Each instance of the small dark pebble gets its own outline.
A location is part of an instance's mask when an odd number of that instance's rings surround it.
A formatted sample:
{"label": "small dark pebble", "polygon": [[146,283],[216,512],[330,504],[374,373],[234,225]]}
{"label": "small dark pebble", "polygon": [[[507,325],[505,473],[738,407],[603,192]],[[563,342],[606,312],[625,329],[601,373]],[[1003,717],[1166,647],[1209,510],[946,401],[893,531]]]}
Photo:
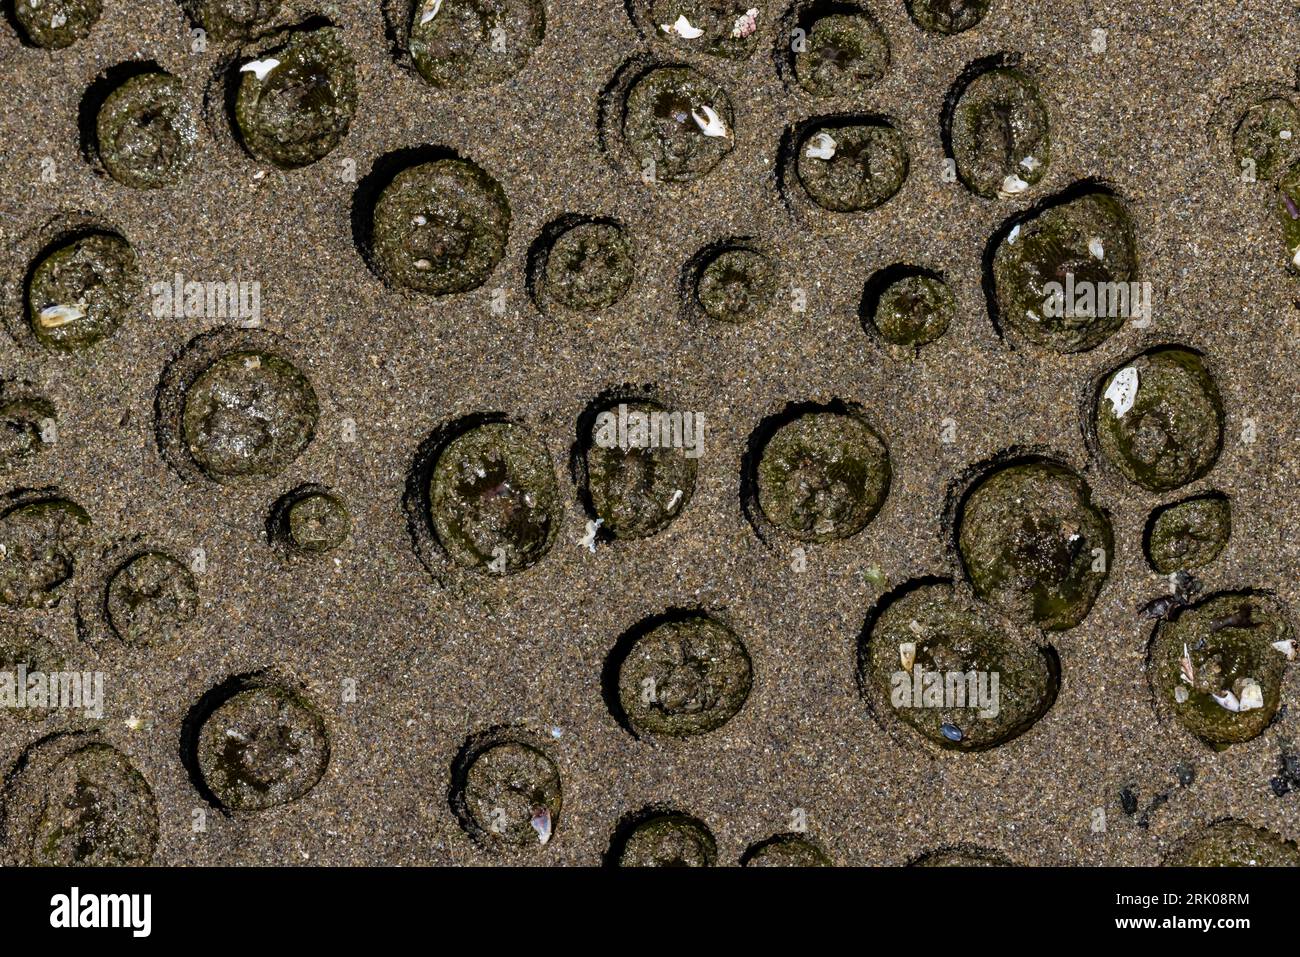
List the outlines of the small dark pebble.
{"label": "small dark pebble", "polygon": [[1138,806],[1138,798],[1136,793],[1132,787],[1124,787],[1120,793],[1120,802],[1124,813],[1131,816],[1136,813]]}
{"label": "small dark pebble", "polygon": [[1175,769],[1178,780],[1181,786],[1186,787],[1190,786],[1195,780],[1195,767],[1187,762],[1182,762],[1177,765]]}
{"label": "small dark pebble", "polygon": [[941,730],[945,737],[952,741],[957,742],[961,741],[964,736],[961,729],[949,723],[942,723]]}
{"label": "small dark pebble", "polygon": [[1283,797],[1291,790],[1291,784],[1289,779],[1281,776],[1274,776],[1269,782],[1271,788],[1276,797]]}

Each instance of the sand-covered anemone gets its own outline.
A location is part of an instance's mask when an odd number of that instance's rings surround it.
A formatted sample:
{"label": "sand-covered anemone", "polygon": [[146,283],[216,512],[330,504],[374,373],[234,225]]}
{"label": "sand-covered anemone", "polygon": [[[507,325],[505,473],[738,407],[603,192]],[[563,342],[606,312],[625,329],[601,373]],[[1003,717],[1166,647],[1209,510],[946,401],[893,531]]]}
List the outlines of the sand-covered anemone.
{"label": "sand-covered anemone", "polygon": [[751,450],[746,462],[747,512],[762,532],[770,527],[801,542],[825,542],[847,538],[864,530],[883,505],[893,476],[888,450],[883,439],[856,409],[833,403],[815,406],[795,406],[762,422],[750,440]]}
{"label": "sand-covered anemone", "polygon": [[755,242],[741,237],[714,243],[697,253],[687,264],[684,275],[685,292],[689,314],[717,322],[739,324],[757,320],[768,312],[776,301],[779,277],[777,264],[771,255]]}
{"label": "sand-covered anemone", "polygon": [[279,474],[302,453],[314,436],[319,410],[318,400],[310,381],[290,360],[275,352],[235,348],[216,357],[197,375],[184,391],[180,426],[185,449],[201,473],[211,480],[228,486],[261,481]]}
{"label": "sand-covered anemone", "polygon": [[865,5],[815,0],[796,6],[792,42],[783,36],[781,41],[789,45],[789,69],[795,81],[802,90],[816,97],[861,97],[876,85],[889,69],[891,56],[888,38],[873,14]]}
{"label": "sand-covered anemone", "polygon": [[734,146],[736,116],[731,99],[720,83],[693,67],[681,65],[657,65],[644,70],[631,79],[624,94],[617,131],[635,173],[646,183],[678,183],[696,180],[710,173]]}
{"label": "sand-covered anemone", "polygon": [[0,387],[0,472],[16,469],[36,459],[51,443],[57,433],[57,412],[53,404],[42,396],[6,385]]}
{"label": "sand-covered anemone", "polygon": [[1108,462],[1127,479],[1147,490],[1156,492],[1172,490],[1206,475],[1217,461],[1222,445],[1224,413],[1218,387],[1203,358],[1196,352],[1176,345],[1153,349],[1125,361],[1102,378],[1096,390],[1091,421],[1097,447]]}
{"label": "sand-covered anemone", "polygon": [[559,827],[563,808],[563,790],[560,772],[554,760],[543,750],[520,734],[513,734],[507,729],[493,729],[473,737],[462,749],[453,765],[450,798],[452,810],[467,833],[485,847],[535,848],[548,844]]}
{"label": "sand-covered anemone", "polygon": [[214,39],[221,40],[248,38],[269,26],[279,14],[282,0],[181,0],[190,18]]}
{"label": "sand-covered anemone", "polygon": [[[0,626],[0,687],[7,693],[17,694],[19,683],[19,669],[23,668],[28,676],[37,673],[48,675],[66,671],[67,657],[52,640],[34,629],[23,625]],[[31,722],[38,722],[56,713],[54,709],[34,707],[17,708],[9,707],[0,712],[0,724],[13,717]]]}
{"label": "sand-covered anemone", "polygon": [[644,538],[661,532],[684,510],[694,493],[699,452],[687,446],[698,437],[694,422],[695,414],[667,408],[663,403],[648,397],[618,393],[598,399],[584,414],[579,423],[578,456],[575,464],[581,496],[593,521],[599,522],[603,535],[617,539]]}
{"label": "sand-covered anemone", "polygon": [[1283,679],[1291,656],[1295,654],[1294,633],[1287,608],[1273,596],[1252,592],[1228,592],[1211,595],[1156,627],[1149,651],[1149,676],[1158,709],[1211,747],[1220,748],[1257,737],[1272,721],[1280,706]]}
{"label": "sand-covered anemone", "polygon": [[1107,516],[1092,503],[1090,488],[1070,467],[1047,459],[1031,458],[999,465],[979,478],[963,499],[958,515],[957,544],[963,567],[978,597],[996,606],[1018,622],[1052,630],[1072,629],[1087,616],[1107,577],[1113,552],[1113,533]]}
{"label": "sand-covered anemone", "polygon": [[1012,861],[1000,851],[969,844],[960,844],[925,852],[908,863],[911,867],[1005,867],[1014,866]]}
{"label": "sand-covered anemone", "polygon": [[956,751],[978,751],[1004,744],[1028,730],[1053,705],[1060,675],[1054,654],[1038,640],[1036,630],[1019,628],[968,597],[949,581],[928,580],[906,585],[885,599],[872,615],[859,654],[860,682],[874,711],[908,726],[933,746]]}
{"label": "sand-covered anemone", "polygon": [[994,0],[906,0],[908,13],[916,24],[928,32],[950,35],[960,33],[975,27],[983,20]]}
{"label": "sand-covered anemone", "polygon": [[110,231],[94,229],[80,232],[60,239],[41,253],[29,275],[26,298],[28,323],[37,341],[48,348],[68,351],[84,349],[113,334],[130,314],[140,290],[136,254],[125,238]]}
{"label": "sand-covered anemone", "polygon": [[103,8],[102,0],[15,0],[12,7],[15,20],[28,41],[38,47],[54,50],[65,48],[88,35],[101,16]]}
{"label": "sand-covered anemone", "polygon": [[742,855],[741,865],[747,867],[829,867],[835,864],[819,843],[801,833],[782,833],[752,844]]}
{"label": "sand-covered anemone", "polygon": [[453,435],[437,452],[427,479],[428,520],[439,547],[457,565],[480,573],[501,575],[519,572],[535,564],[550,551],[558,534],[561,506],[560,494],[550,456],[543,444],[523,425],[506,421],[488,421],[467,426]]}
{"label": "sand-covered anemone", "polygon": [[7,779],[4,804],[5,855],[7,864],[41,866],[141,866],[151,862],[159,834],[157,807],[152,789],[125,753],[89,734],[75,733],[46,737],[27,749]]}
{"label": "sand-covered anemone", "polygon": [[320,555],[341,547],[351,531],[351,516],[346,504],[338,494],[323,486],[310,483],[291,490],[274,503],[268,522],[268,537],[291,555]]}
{"label": "sand-covered anemone", "polygon": [[91,519],[80,505],[53,492],[34,492],[7,503],[0,516],[0,603],[16,608],[49,608],[59,603],[66,586],[72,579],[90,534]]}
{"label": "sand-covered anemone", "polygon": [[1149,562],[1156,571],[1165,574],[1196,569],[1212,563],[1227,544],[1231,533],[1231,506],[1228,498],[1220,493],[1212,492],[1195,496],[1157,508],[1149,518],[1144,535],[1144,547]]}
{"label": "sand-covered anemone", "polygon": [[945,132],[960,181],[974,193],[989,198],[1010,198],[1025,192],[1044,177],[1050,161],[1050,119],[1048,109],[1037,82],[1030,73],[1017,67],[1003,65],[991,67],[959,81],[949,115],[945,117]]}
{"label": "sand-covered anemone", "polygon": [[621,826],[615,835],[609,856],[611,865],[622,867],[711,867],[717,863],[717,847],[713,834],[704,822],[690,815],[668,808],[646,811]]}
{"label": "sand-covered anemone", "polygon": [[536,304],[544,311],[564,310],[581,313],[595,312],[612,306],[621,300],[632,286],[636,271],[635,250],[627,228],[614,219],[566,216],[549,225],[532,249],[529,267],[529,285]]}
{"label": "sand-covered anemone", "polygon": [[1124,201],[1107,192],[1096,189],[1053,199],[995,236],[992,252],[992,307],[997,324],[1018,339],[1065,354],[1094,348],[1117,331],[1125,321],[1138,315],[1140,289],[1134,290],[1139,278],[1136,240],[1132,220]]}
{"label": "sand-covered anemone", "polygon": [[256,158],[290,170],[316,162],[333,151],[347,134],[356,110],[358,97],[354,61],[341,39],[341,32],[331,26],[291,32],[283,44],[270,46],[256,58],[242,63],[234,107],[237,128],[244,145]]}
{"label": "sand-covered anemone", "polygon": [[408,32],[408,49],[418,72],[432,86],[443,89],[474,89],[499,84],[515,75],[526,65],[543,41],[546,25],[546,9],[542,0],[417,0],[413,3]]}
{"label": "sand-covered anemone", "polygon": [[820,208],[837,213],[861,212],[877,208],[893,197],[901,188],[909,172],[910,158],[903,134],[890,122],[873,116],[812,121],[804,126],[794,141],[793,173],[809,200]]}
{"label": "sand-covered anemone", "polygon": [[1231,133],[1231,148],[1239,175],[1249,176],[1258,181],[1274,181],[1300,157],[1300,112],[1289,98],[1279,95],[1263,95],[1246,105],[1236,117]]}
{"label": "sand-covered anemone", "polygon": [[1300,867],[1300,851],[1294,843],[1268,830],[1238,820],[1223,819],[1184,837],[1164,859],[1165,866],[1186,867],[1220,867],[1227,866]]}
{"label": "sand-covered anemone", "polygon": [[159,188],[177,183],[191,162],[198,133],[197,121],[186,99],[182,82],[176,77],[161,71],[148,71],[127,78],[104,99],[96,117],[95,148],[100,161],[112,178],[126,186],[143,189]]}
{"label": "sand-covered anemone", "polygon": [[898,266],[881,270],[868,279],[864,293],[860,318],[887,344],[905,349],[916,349],[934,341],[944,334],[956,313],[956,300],[950,286],[939,273],[922,267]]}
{"label": "sand-covered anemone", "polygon": [[634,734],[685,738],[713,731],[730,721],[746,703],[753,683],[753,665],[744,643],[726,623],[700,611],[658,616],[641,623],[617,642],[609,660],[616,717]]}
{"label": "sand-covered anemone", "polygon": [[451,155],[402,167],[381,190],[372,208],[361,212],[369,219],[368,254],[373,269],[391,285],[421,293],[444,295],[467,292],[481,286],[503,258],[511,224],[511,210],[502,186],[477,164]]}
{"label": "sand-covered anemone", "polygon": [[315,787],[326,771],[331,753],[328,728],[314,704],[296,689],[260,675],[230,680],[204,697],[188,718],[187,760],[197,771],[210,800],[227,811],[257,811],[299,800]]}
{"label": "sand-covered anemone", "polygon": [[170,555],[158,550],[148,550],[134,555],[113,571],[108,580],[104,597],[106,617],[113,631],[120,640],[130,645],[156,645],[166,643],[178,637],[197,614],[199,606],[199,591],[197,581],[189,568]]}

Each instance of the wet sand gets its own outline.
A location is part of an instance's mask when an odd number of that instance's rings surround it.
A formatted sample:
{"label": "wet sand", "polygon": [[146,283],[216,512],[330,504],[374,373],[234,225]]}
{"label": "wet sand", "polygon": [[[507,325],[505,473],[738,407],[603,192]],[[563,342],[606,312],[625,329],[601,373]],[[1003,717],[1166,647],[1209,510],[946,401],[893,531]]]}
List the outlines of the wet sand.
{"label": "wet sand", "polygon": [[[316,440],[279,478],[239,491],[181,478],[160,455],[153,433],[153,396],[166,362],[212,321],[139,317],[88,354],[54,357],[5,339],[3,375],[34,382],[59,409],[59,441],[41,458],[4,478],[5,487],[56,485],[90,512],[103,542],[132,535],[208,555],[199,620],[185,642],[154,652],[78,643],[71,601],[47,612],[4,615],[52,634],[73,660],[107,673],[103,722],[56,715],[36,726],[0,714],[0,756],[7,766],[40,733],[88,725],[129,755],[153,788],[160,812],[157,864],[597,864],[623,814],[667,802],[709,824],[725,864],[806,809],[809,832],[839,864],[894,865],[948,844],[981,844],[1024,864],[1155,864],[1187,832],[1228,814],[1298,839],[1297,795],[1273,796],[1279,741],[1297,737],[1298,668],[1283,687],[1289,711],[1258,739],[1217,754],[1155,716],[1143,663],[1151,626],[1133,611],[1165,586],[1142,558],[1141,531],[1153,506],[1210,488],[1232,497],[1233,535],[1223,555],[1198,575],[1207,589],[1266,587],[1300,610],[1296,443],[1298,298],[1265,188],[1241,183],[1207,141],[1208,114],[1234,85],[1292,82],[1300,46],[1292,15],[1260,0],[1181,7],[1145,0],[1119,5],[996,1],[981,26],[953,38],[922,34],[897,0],[871,3],[892,44],[893,67],[857,109],[891,116],[908,139],[912,170],[900,193],[877,211],[853,215],[789,213],[773,180],[783,131],[824,108],[783,85],[766,48],[743,63],[705,62],[736,105],[735,148],[711,175],[686,187],[648,190],[612,166],[597,142],[597,97],[623,60],[645,48],[619,0],[549,0],[546,42],[518,76],[491,90],[441,94],[393,63],[378,3],[325,4],[357,62],[360,102],[349,136],[325,161],[291,173],[260,165],[208,126],[184,186],[155,192],[132,191],[94,172],[78,150],[77,104],[96,75],[125,59],[150,58],[183,79],[196,106],[221,54],[191,55],[183,13],[171,2],[110,0],[91,35],[63,52],[22,48],[8,23],[0,31],[0,259],[10,323],[30,252],[23,235],[56,214],[84,209],[120,230],[135,246],[144,280],[259,280],[264,320],[302,361],[322,403]],[[891,586],[958,568],[942,518],[949,484],[968,466],[1015,445],[1047,449],[1083,473],[1115,527],[1115,565],[1088,620],[1053,638],[1063,678],[1056,705],[1024,736],[984,754],[941,756],[890,735],[869,716],[854,679],[859,629],[883,589],[867,577],[877,567]],[[1144,277],[1156,290],[1151,328],[1126,327],[1093,351],[1071,356],[1008,347],[993,330],[980,281],[985,242],[1009,215],[1087,176],[1110,182],[1131,205]],[[557,547],[529,571],[459,594],[437,588],[414,552],[400,500],[419,443],[447,419],[490,409],[533,425],[553,456],[567,505]],[[480,164],[504,185],[514,217],[506,256],[484,288],[439,300],[386,290],[354,248],[346,159],[362,177],[385,152],[420,145],[445,145]],[[860,402],[888,442],[895,479],[880,515],[857,537],[810,548],[805,572],[758,540],[739,507],[739,466],[749,432],[788,401],[838,398]],[[190,830],[199,798],[179,758],[180,722],[199,696],[231,675],[271,665],[301,681],[326,718],[333,748],[326,777],[300,802],[242,817],[208,813],[205,833]],[[708,421],[696,492],[687,510],[662,534],[589,552],[566,461],[578,416],[596,394],[623,383],[652,383]],[[1208,477],[1163,497],[1144,492],[1087,454],[1078,409],[1087,383],[1131,354],[1167,341],[1202,349],[1217,376],[1227,414],[1224,451]],[[742,712],[716,732],[680,743],[637,742],[611,717],[599,689],[603,660],[621,632],[672,605],[724,609],[754,658],[754,688]],[[1040,77],[1053,117],[1053,160],[1042,183],[1014,201],[987,201],[943,180],[939,120],[946,89],[972,59],[1017,50]],[[446,801],[452,760],[471,732],[519,722],[547,734],[566,789],[564,814],[548,847],[516,855],[484,852],[461,831]],[[621,303],[590,320],[543,318],[523,286],[527,249],[546,223],[567,212],[618,217],[632,230],[637,280]],[[722,329],[681,318],[678,271],[698,248],[730,234],[760,237],[784,262],[784,285],[807,290],[806,312],[779,308],[758,324]],[[959,301],[952,328],[910,365],[893,360],[863,332],[856,313],[867,276],[898,261],[943,270]],[[274,499],[304,481],[335,487],[353,512],[351,541],[324,560],[286,565],[264,540],[265,517]],[[1141,829],[1118,803],[1121,787],[1135,784],[1143,811],[1160,791],[1170,796]],[[1107,54],[1089,51],[1092,29],[1107,28]],[[1194,763],[1195,783],[1180,788],[1174,767]],[[490,307],[495,288],[506,290],[503,316]],[[356,680],[357,701],[342,701],[346,678]]]}

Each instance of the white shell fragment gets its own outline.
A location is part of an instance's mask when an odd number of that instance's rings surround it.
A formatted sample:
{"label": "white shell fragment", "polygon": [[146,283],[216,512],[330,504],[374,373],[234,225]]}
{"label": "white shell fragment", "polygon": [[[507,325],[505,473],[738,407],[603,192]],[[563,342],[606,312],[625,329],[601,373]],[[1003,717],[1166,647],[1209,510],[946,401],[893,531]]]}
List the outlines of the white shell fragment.
{"label": "white shell fragment", "polygon": [[603,523],[603,519],[597,518],[598,519],[586,521],[586,528],[584,536],[579,541],[579,547],[586,547],[593,555],[596,551],[596,537],[599,529]]}
{"label": "white shell fragment", "polygon": [[1211,693],[1211,697],[1215,700],[1215,702],[1225,709],[1231,712],[1236,713],[1242,711],[1241,706],[1235,694],[1230,691],[1225,691],[1220,695]]}
{"label": "white shell fragment", "polygon": [[704,135],[710,137],[724,137],[728,135],[728,130],[725,123],[713,108],[707,105],[702,105],[701,110],[704,116],[692,109],[692,116]]}
{"label": "white shell fragment", "polygon": [[549,811],[545,806],[536,809],[531,818],[531,823],[538,835],[539,843],[545,845],[552,836],[552,823]]}
{"label": "white shell fragment", "polygon": [[1180,670],[1182,679],[1190,685],[1195,686],[1195,674],[1193,665],[1191,661],[1187,644],[1184,642],[1182,659],[1180,661]]}
{"label": "white shell fragment", "polygon": [[84,318],[86,314],[85,310],[79,305],[56,305],[43,308],[39,314],[38,321],[43,328],[50,329],[58,328]]}
{"label": "white shell fragment", "polygon": [[1091,237],[1088,242],[1088,248],[1090,255],[1099,260],[1104,259],[1104,247],[1102,241],[1099,237]]}
{"label": "white shell fragment", "polygon": [[829,133],[822,131],[811,137],[805,150],[805,155],[812,158],[828,161],[834,157],[838,144]]}
{"label": "white shell fragment", "polygon": [[252,72],[259,82],[264,81],[271,72],[280,65],[279,59],[269,58],[264,60],[254,60],[241,66],[239,72]]}
{"label": "white shell fragment", "polygon": [[1014,244],[1020,235],[1021,228],[1021,224],[1017,224],[1011,229],[1006,238],[1006,242],[1009,244]]}
{"label": "white shell fragment", "polygon": [[1017,175],[1013,173],[1005,177],[998,192],[999,198],[1008,198],[1024,192],[1029,188],[1029,184]]}
{"label": "white shell fragment", "polygon": [[750,8],[741,16],[736,19],[731,35],[735,39],[747,38],[757,30],[756,20],[760,12],[757,8]]}
{"label": "white shell fragment", "polygon": [[1129,366],[1115,374],[1104,394],[1104,398],[1111,403],[1113,412],[1116,418],[1122,418],[1133,406],[1139,386],[1139,377],[1137,367]]}
{"label": "white shell fragment", "polygon": [[1293,251],[1292,263],[1298,268],[1300,268],[1300,245]]}
{"label": "white shell fragment", "polygon": [[916,644],[913,642],[905,642],[899,644],[899,654],[901,667],[905,671],[911,671],[915,662]]}
{"label": "white shell fragment", "polygon": [[1255,679],[1244,679],[1238,682],[1239,708],[1242,712],[1264,708],[1264,700],[1262,688]]}
{"label": "white shell fragment", "polygon": [[1291,639],[1281,640],[1272,643],[1271,647],[1282,654],[1289,660],[1294,660],[1296,655],[1295,641]]}
{"label": "white shell fragment", "polygon": [[1027,171],[1031,173],[1041,166],[1041,161],[1031,155],[1024,158],[1020,161],[1020,165]]}
{"label": "white shell fragment", "polygon": [[683,490],[679,489],[675,489],[666,505],[667,510],[673,510],[681,500],[683,496]]}
{"label": "white shell fragment", "polygon": [[443,0],[426,0],[421,15],[420,24],[422,25],[427,23],[434,19],[440,10]]}
{"label": "white shell fragment", "polygon": [[666,33],[690,40],[698,38],[704,34],[704,30],[693,26],[685,15],[680,15],[673,24],[662,24],[661,29]]}
{"label": "white shell fragment", "polygon": [[1279,135],[1280,139],[1285,140],[1290,140],[1292,137],[1292,131],[1288,129],[1284,129],[1279,131]]}
{"label": "white shell fragment", "polygon": [[1185,703],[1189,697],[1189,693],[1187,688],[1180,684],[1180,685],[1175,686],[1173,694],[1175,701],[1179,704]]}

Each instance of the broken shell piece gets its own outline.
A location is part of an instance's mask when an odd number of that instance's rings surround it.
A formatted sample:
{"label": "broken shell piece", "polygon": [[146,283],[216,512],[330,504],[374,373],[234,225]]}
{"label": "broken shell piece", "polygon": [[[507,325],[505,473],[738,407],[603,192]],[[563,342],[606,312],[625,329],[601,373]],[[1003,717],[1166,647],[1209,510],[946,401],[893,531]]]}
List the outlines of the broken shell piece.
{"label": "broken shell piece", "polygon": [[1289,660],[1294,660],[1296,655],[1295,641],[1291,639],[1281,640],[1272,643],[1271,647],[1284,655]]}
{"label": "broken shell piece", "polygon": [[552,834],[552,823],[549,811],[545,806],[536,808],[531,818],[531,823],[538,835],[539,843],[545,845],[549,840]]}
{"label": "broken shell piece", "polygon": [[1279,132],[1280,139],[1285,140],[1290,140],[1292,137],[1292,131],[1288,129],[1284,129]]}
{"label": "broken shell piece", "polygon": [[1183,654],[1180,663],[1181,678],[1190,685],[1195,686],[1195,674],[1187,645],[1185,642],[1183,648]]}
{"label": "broken shell piece", "polygon": [[421,25],[429,22],[437,15],[440,10],[443,0],[427,0],[422,10],[420,22]]}
{"label": "broken shell piece", "polygon": [[1116,373],[1103,396],[1111,403],[1113,412],[1116,418],[1122,418],[1133,406],[1139,386],[1139,375],[1136,366],[1129,366]]}
{"label": "broken shell piece", "polygon": [[713,108],[707,105],[702,105],[703,117],[693,109],[692,116],[704,135],[710,137],[724,137],[728,135],[728,130],[725,123]]}
{"label": "broken shell piece", "polygon": [[596,540],[599,529],[603,523],[603,519],[597,518],[598,519],[586,521],[586,528],[584,536],[579,542],[579,547],[586,547],[593,555],[596,551]]}
{"label": "broken shell piece", "polygon": [[757,30],[756,20],[760,11],[756,8],[751,8],[736,20],[731,33],[732,38],[739,39],[747,38]]}
{"label": "broken shell piece", "polygon": [[250,371],[259,369],[261,365],[261,361],[260,357],[255,355],[244,358],[243,363],[246,370]]}
{"label": "broken shell piece", "polygon": [[1264,702],[1263,692],[1259,683],[1254,678],[1247,678],[1236,681],[1235,686],[1240,711],[1244,712],[1264,708]]}
{"label": "broken shell piece", "polygon": [[427,259],[420,258],[413,263],[414,268],[418,270],[425,271],[432,269],[432,263]]}
{"label": "broken shell piece", "polygon": [[1019,162],[1021,166],[1031,173],[1036,169],[1041,166],[1041,161],[1032,155],[1024,158]]}
{"label": "broken shell piece", "polygon": [[680,15],[673,24],[662,24],[661,29],[666,33],[690,40],[703,36],[704,30],[693,26],[685,15]]}
{"label": "broken shell piece", "polygon": [[1173,692],[1175,701],[1179,704],[1185,703],[1189,697],[1189,693],[1187,688],[1180,684],[1175,687]]}
{"label": "broken shell piece", "polygon": [[915,662],[916,644],[912,642],[899,643],[899,654],[901,667],[905,671],[911,671]]}
{"label": "broken shell piece", "polygon": [[1222,707],[1231,712],[1236,713],[1241,711],[1240,703],[1234,693],[1230,691],[1224,691],[1221,695],[1211,693],[1211,697]]}
{"label": "broken shell piece", "polygon": [[276,68],[280,65],[279,59],[269,58],[264,60],[254,60],[241,66],[239,72],[252,72],[258,81],[265,81],[266,77]]}
{"label": "broken shell piece", "polygon": [[1104,246],[1100,237],[1091,237],[1088,242],[1088,248],[1090,253],[1094,258],[1099,260],[1104,259]]}
{"label": "broken shell piece", "polygon": [[1005,177],[998,192],[999,198],[1008,198],[1024,192],[1029,188],[1029,184],[1017,175],[1013,173]]}
{"label": "broken shell piece", "polygon": [[1018,238],[1021,230],[1021,225],[1017,223],[1010,231],[1007,236],[1006,240],[1008,244],[1014,244]]}
{"label": "broken shell piece", "polygon": [[838,144],[829,133],[822,131],[811,137],[805,150],[805,155],[809,157],[829,161],[834,157]]}
{"label": "broken shell piece", "polygon": [[681,500],[683,496],[683,490],[679,489],[675,489],[666,505],[666,509],[670,510],[674,509]]}
{"label": "broken shell piece", "polygon": [[38,320],[42,327],[48,329],[58,328],[76,321],[85,317],[87,313],[80,306],[56,305],[43,308],[39,314]]}

